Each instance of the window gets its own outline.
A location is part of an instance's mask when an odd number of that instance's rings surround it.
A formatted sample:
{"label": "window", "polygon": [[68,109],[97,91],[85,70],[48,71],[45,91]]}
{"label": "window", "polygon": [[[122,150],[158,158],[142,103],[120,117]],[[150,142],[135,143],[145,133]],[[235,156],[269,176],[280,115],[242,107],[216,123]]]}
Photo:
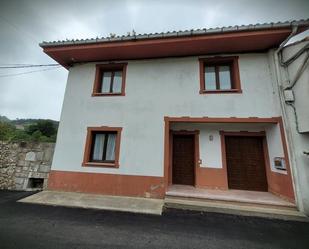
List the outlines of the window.
{"label": "window", "polygon": [[238,61],[238,57],[217,57],[213,58],[200,59],[200,93],[241,93],[239,74]]}
{"label": "window", "polygon": [[101,64],[96,66],[96,73],[93,92],[92,96],[115,96],[113,95],[124,96],[125,94],[125,86],[126,68],[127,64],[121,63],[117,63],[113,64]]}
{"label": "window", "polygon": [[108,127],[89,127],[87,133],[86,143],[85,150],[83,165],[86,166],[93,166],[114,167],[119,167],[119,159],[120,139],[120,135],[122,128]]}

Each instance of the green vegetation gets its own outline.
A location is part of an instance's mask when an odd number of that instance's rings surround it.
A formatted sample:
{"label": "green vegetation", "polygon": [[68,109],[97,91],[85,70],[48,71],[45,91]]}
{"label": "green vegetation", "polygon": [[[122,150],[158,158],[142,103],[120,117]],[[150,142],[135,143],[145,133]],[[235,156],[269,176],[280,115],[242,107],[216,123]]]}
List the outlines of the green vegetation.
{"label": "green vegetation", "polygon": [[20,119],[11,121],[4,116],[0,116],[1,117],[0,122],[0,140],[5,141],[24,141],[47,142],[56,142],[56,137],[58,126],[58,122],[53,120],[33,119]]}

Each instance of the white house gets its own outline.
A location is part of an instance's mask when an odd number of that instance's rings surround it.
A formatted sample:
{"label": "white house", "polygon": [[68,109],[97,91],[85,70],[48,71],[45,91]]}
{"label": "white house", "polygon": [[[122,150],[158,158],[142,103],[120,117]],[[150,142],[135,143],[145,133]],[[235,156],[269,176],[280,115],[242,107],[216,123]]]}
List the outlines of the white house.
{"label": "white house", "polygon": [[299,21],[197,30],[70,41],[44,42],[40,44],[45,53],[69,70],[68,78],[53,162],[49,180],[49,189],[116,195],[162,198],[170,192],[190,193],[202,189],[222,190],[234,193],[254,195],[257,191],[271,193],[291,203],[295,203],[303,210],[309,211],[308,191],[297,191],[302,182],[295,175],[296,162],[291,160],[286,127],[279,90],[275,49],[289,36],[296,25],[299,33],[309,27],[309,21]]}

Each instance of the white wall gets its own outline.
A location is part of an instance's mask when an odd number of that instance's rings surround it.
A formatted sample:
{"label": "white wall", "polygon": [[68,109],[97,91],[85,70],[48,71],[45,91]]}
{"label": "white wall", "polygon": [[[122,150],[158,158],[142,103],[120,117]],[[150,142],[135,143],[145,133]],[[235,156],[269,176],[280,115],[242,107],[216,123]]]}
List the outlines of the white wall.
{"label": "white wall", "polygon": [[[198,117],[202,116],[217,117],[266,117],[281,116],[275,89],[271,81],[267,54],[241,54],[239,62],[242,94],[217,94],[199,95],[199,70],[198,57],[193,57],[132,61],[128,62],[126,85],[126,97],[91,97],[95,73],[95,64],[91,63],[76,66],[70,69],[65,96],[52,168],[54,170],[93,172],[140,175],[163,176],[164,116],[187,116]],[[81,166],[84,150],[87,126],[103,126],[101,125],[123,127],[120,152],[120,169],[85,167]],[[221,161],[218,156],[205,157],[206,166],[219,167]],[[216,153],[218,145],[217,139],[210,150]],[[206,151],[206,144],[202,144],[201,148]]]}
{"label": "white wall", "polygon": [[266,127],[266,136],[268,147],[269,156],[271,168],[272,171],[283,174],[287,174],[287,171],[279,170],[275,168],[274,162],[274,158],[277,157],[283,157],[285,156],[284,153],[282,140],[280,130],[278,123],[277,125],[273,125]]}

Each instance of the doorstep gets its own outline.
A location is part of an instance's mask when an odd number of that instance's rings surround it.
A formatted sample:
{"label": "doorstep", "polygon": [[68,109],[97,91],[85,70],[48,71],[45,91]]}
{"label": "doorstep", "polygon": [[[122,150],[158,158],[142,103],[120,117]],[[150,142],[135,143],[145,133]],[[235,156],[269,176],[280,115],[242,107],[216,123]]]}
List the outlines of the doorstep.
{"label": "doorstep", "polygon": [[295,204],[282,199],[277,196],[267,192],[248,191],[236,190],[225,190],[203,189],[196,188],[192,186],[178,185],[173,185],[168,188],[164,202],[164,208],[172,208],[208,212],[215,212],[249,216],[254,216],[270,218],[274,218],[288,220],[309,221],[309,219],[303,214],[298,211]]}
{"label": "doorstep", "polygon": [[163,200],[158,199],[142,198],[134,197],[112,196],[102,195],[83,193],[69,192],[55,191],[43,191],[27,197],[23,199],[19,200],[19,202],[36,204],[49,205],[71,207],[85,208],[106,210],[127,212],[160,215],[162,214]]}
{"label": "doorstep", "polygon": [[283,207],[287,207],[296,208],[295,204],[285,200],[271,193],[267,192],[252,191],[238,190],[228,190],[210,189],[206,189],[196,188],[192,186],[186,185],[171,185],[166,193],[167,196],[179,197],[200,199],[204,199],[216,201],[220,201],[244,203],[256,205],[269,205]]}

